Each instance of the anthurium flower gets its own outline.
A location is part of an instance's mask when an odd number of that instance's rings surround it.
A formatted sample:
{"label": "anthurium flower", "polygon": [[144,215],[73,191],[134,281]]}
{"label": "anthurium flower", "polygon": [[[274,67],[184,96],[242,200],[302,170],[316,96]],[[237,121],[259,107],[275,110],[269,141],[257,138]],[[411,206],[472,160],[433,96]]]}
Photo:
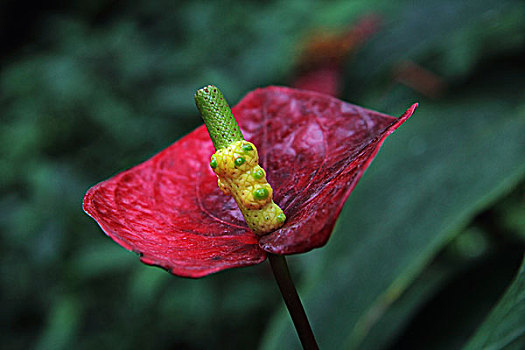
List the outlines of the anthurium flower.
{"label": "anthurium flower", "polygon": [[246,140],[258,146],[260,163],[267,172],[267,178],[274,191],[274,200],[283,210],[287,218],[283,227],[259,238],[249,230],[233,198],[222,193],[217,186],[217,178],[210,167],[210,157],[215,151],[205,126],[200,127],[145,162],[94,186],[86,194],[83,205],[85,211],[98,222],[104,232],[120,245],[139,254],[143,263],[160,266],[176,275],[197,278],[228,268],[257,264],[265,260],[267,252],[275,254],[293,254],[305,252],[324,245],[329,238],[342,206],[387,137],[413,114],[416,104],[409,108],[399,119],[347,103],[323,94],[281,87],[270,87],[252,91],[232,109]]}

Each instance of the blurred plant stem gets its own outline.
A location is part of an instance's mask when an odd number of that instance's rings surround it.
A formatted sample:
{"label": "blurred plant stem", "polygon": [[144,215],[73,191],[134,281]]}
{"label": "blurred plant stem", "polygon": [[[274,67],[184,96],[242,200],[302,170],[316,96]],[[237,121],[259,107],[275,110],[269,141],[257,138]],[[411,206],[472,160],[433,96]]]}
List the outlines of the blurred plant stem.
{"label": "blurred plant stem", "polygon": [[285,256],[283,255],[279,255],[269,254],[269,261],[275,278],[280,290],[293,322],[301,342],[304,349],[319,349],[306,314],[293,282],[291,278]]}

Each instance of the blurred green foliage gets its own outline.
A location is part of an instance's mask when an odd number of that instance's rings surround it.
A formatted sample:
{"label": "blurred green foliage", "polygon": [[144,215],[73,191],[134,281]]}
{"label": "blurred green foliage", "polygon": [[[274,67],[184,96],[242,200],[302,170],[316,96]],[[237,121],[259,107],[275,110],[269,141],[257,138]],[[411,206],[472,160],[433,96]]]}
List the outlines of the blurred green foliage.
{"label": "blurred green foliage", "polygon": [[490,314],[486,321],[482,325],[471,340],[466,346],[466,350],[483,348],[486,349],[499,349],[503,348],[510,349],[520,349],[523,344],[525,329],[525,260],[521,267],[518,275],[501,300]]}
{"label": "blurred green foliage", "polygon": [[[3,349],[90,349],[94,347],[120,349],[298,348],[298,343],[267,265],[227,271],[199,280],[182,279],[137,262],[137,257],[112,243],[80,208],[83,195],[90,186],[149,157],[201,124],[191,96],[195,89],[212,82],[222,88],[232,105],[251,89],[271,84],[290,85],[296,76],[297,47],[306,38],[321,29],[344,30],[365,14],[376,13],[383,21],[378,33],[345,63],[343,99],[397,116],[414,101],[421,102],[417,115],[390,138],[343,210],[340,221],[327,247],[289,260],[322,348],[459,348],[466,344],[517,273],[524,249],[525,99],[525,5],[517,0],[435,1],[270,1],[175,2],[169,1],[85,1],[63,2],[56,0],[43,5],[35,2],[30,10],[11,1],[1,3],[0,139],[1,321],[0,336]],[[495,349],[524,344],[522,273],[469,345],[476,349],[489,341]],[[446,88],[437,96],[426,96],[421,90],[409,88],[395,73],[403,62],[411,62],[438,76]],[[482,330],[493,324],[501,326],[489,335]],[[512,344],[500,339],[513,333]]]}

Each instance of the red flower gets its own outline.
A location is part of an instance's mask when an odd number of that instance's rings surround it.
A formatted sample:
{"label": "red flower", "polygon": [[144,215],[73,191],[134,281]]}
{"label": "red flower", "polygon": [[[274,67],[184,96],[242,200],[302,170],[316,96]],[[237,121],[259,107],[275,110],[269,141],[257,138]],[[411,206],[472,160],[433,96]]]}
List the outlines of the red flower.
{"label": "red flower", "polygon": [[285,212],[287,220],[283,227],[259,239],[248,228],[233,199],[223,194],[217,186],[217,180],[209,166],[209,158],[215,151],[206,129],[202,126],[145,162],[94,186],[86,194],[83,205],[85,211],[98,222],[104,232],[120,245],[139,254],[143,263],[159,266],[177,275],[196,278],[228,268],[257,264],[265,260],[267,252],[278,254],[292,254],[305,252],[325,244],[345,201],[387,137],[412,115],[417,105],[413,105],[398,119],[353,105],[322,94],[280,87],[269,87],[251,92],[232,110],[246,138],[258,146],[261,164],[267,172],[267,179],[274,189],[274,200]]}

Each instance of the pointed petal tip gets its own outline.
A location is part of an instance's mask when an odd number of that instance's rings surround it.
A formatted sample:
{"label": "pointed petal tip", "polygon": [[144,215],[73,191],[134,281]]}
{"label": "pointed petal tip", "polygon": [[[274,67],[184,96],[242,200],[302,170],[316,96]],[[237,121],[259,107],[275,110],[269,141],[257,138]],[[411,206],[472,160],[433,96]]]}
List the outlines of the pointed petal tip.
{"label": "pointed petal tip", "polygon": [[419,104],[417,101],[416,103],[412,104],[400,118],[404,118],[406,119],[413,115],[416,109],[418,108]]}
{"label": "pointed petal tip", "polygon": [[416,108],[417,109],[419,105],[419,103],[417,102],[413,104],[394,122],[390,128],[392,131],[396,129],[412,116],[415,112]]}

